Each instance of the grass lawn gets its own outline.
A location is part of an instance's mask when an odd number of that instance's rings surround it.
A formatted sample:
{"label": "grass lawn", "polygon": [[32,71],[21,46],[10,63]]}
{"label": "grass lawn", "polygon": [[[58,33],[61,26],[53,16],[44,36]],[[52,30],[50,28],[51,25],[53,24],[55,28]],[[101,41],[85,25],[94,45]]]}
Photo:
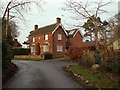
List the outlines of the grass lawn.
{"label": "grass lawn", "polygon": [[80,65],[73,65],[75,66],[71,66],[67,68],[67,70],[80,75],[81,76],[86,80],[88,80],[90,84],[92,84],[97,87],[102,88],[113,88],[117,87],[117,83],[108,77],[104,75],[101,73],[96,73],[91,70],[91,69],[79,66]]}
{"label": "grass lawn", "polygon": [[36,58],[14,58],[11,60],[27,60],[30,61],[28,60],[33,61],[40,61],[42,59]]}

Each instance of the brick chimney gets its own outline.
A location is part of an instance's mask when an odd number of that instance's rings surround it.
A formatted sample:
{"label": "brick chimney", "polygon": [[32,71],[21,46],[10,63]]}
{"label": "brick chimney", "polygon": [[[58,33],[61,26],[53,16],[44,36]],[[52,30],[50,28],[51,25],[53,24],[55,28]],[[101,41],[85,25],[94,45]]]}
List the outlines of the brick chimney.
{"label": "brick chimney", "polygon": [[61,23],[61,18],[57,17],[56,19],[56,23]]}
{"label": "brick chimney", "polygon": [[34,25],[34,30],[37,30],[38,29],[38,25]]}

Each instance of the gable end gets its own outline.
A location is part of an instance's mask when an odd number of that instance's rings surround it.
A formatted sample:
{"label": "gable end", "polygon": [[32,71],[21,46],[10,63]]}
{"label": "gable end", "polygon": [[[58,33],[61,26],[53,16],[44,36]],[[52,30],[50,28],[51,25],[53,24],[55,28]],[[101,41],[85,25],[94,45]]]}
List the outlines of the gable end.
{"label": "gable end", "polygon": [[73,36],[74,38],[78,32],[79,32],[81,36],[82,36],[80,31],[78,29]]}
{"label": "gable end", "polygon": [[52,34],[54,34],[59,27],[60,25],[61,27],[65,33],[67,37],[68,35],[66,31],[62,24],[60,24],[54,29],[56,30],[53,30]]}

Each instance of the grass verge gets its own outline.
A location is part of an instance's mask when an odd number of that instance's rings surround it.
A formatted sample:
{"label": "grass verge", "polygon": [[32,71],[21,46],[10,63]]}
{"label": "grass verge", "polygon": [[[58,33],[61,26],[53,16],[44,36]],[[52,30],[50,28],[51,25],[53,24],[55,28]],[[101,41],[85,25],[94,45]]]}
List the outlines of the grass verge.
{"label": "grass verge", "polygon": [[69,57],[64,57],[62,60],[62,61],[67,62],[76,62],[76,60],[74,60]]}
{"label": "grass verge", "polygon": [[74,76],[78,77],[77,80],[77,82],[79,77],[80,77],[84,78],[81,80],[80,78],[79,81],[80,83],[80,79],[82,83],[85,83],[83,85],[88,88],[90,87],[99,88],[118,88],[117,84],[118,86],[117,82],[114,81],[110,78],[105,75],[104,75],[101,73],[96,73],[91,70],[91,69],[79,66],[80,65],[74,65],[67,67],[66,70],[72,73],[73,73]]}

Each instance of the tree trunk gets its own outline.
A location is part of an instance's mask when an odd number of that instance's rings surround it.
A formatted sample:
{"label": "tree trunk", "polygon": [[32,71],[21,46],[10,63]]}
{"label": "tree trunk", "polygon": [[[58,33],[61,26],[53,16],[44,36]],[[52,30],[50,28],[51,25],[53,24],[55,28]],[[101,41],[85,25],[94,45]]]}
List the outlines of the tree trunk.
{"label": "tree trunk", "polygon": [[95,33],[95,44],[96,50],[99,50],[99,45],[97,33]]}

